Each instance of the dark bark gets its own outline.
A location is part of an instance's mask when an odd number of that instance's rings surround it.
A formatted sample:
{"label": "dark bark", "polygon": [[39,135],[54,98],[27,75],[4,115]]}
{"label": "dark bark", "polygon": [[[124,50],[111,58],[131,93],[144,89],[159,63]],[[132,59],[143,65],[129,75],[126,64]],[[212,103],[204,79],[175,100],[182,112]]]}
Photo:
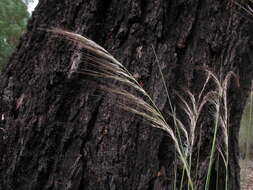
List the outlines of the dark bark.
{"label": "dark bark", "polygon": [[[96,84],[89,81],[84,81],[77,77],[69,77],[69,71],[77,52],[74,46],[41,29],[56,27],[67,29],[87,36],[106,48],[134,74],[139,74],[139,78],[160,108],[166,113],[169,108],[168,104],[152,48],[154,46],[163,70],[168,87],[173,100],[173,92],[183,87],[188,87],[197,93],[203,84],[204,77],[194,69],[205,64],[217,72],[222,69],[223,74],[232,69],[240,78],[240,88],[230,88],[229,105],[231,105],[229,139],[230,148],[229,173],[229,190],[238,190],[240,185],[238,155],[238,135],[240,120],[252,79],[252,43],[249,37],[250,32],[249,23],[230,1],[210,0],[170,0],[143,0],[139,1],[119,0],[41,0],[16,51],[2,74],[0,83],[1,101],[1,113],[5,119],[1,121],[0,144],[0,189],[8,190],[15,189],[25,190],[34,189],[112,189],[130,189],[155,190],[165,186],[169,189],[173,188],[175,160],[173,144],[167,135],[160,130],[151,128],[149,124],[141,119],[116,107],[116,98],[98,90]],[[210,152],[212,133],[209,120],[204,120],[201,139],[200,166],[194,170],[198,173],[197,189],[202,190]],[[215,190],[216,178],[223,179],[225,174],[220,170],[217,174],[217,168],[222,168],[221,161],[216,160],[210,189]],[[224,189],[224,182],[220,180],[219,190]]]}

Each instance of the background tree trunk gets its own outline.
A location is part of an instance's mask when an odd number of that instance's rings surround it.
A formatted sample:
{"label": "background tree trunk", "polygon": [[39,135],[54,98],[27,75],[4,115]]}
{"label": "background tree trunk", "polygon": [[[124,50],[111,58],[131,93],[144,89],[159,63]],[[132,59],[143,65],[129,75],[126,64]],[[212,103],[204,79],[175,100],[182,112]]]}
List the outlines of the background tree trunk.
{"label": "background tree trunk", "polygon": [[[116,98],[98,90],[94,83],[80,80],[76,77],[69,77],[71,66],[78,55],[76,47],[41,29],[58,27],[70,30],[87,36],[107,49],[133,73],[149,92],[160,109],[166,112],[169,106],[152,49],[153,44],[163,70],[168,87],[175,104],[178,104],[173,93],[182,87],[188,87],[197,93],[203,84],[204,78],[195,71],[195,67],[206,65],[216,71],[226,72],[233,69],[240,78],[240,89],[231,88],[229,103],[231,105],[229,139],[230,150],[229,171],[229,190],[238,190],[240,185],[238,155],[238,136],[240,120],[250,86],[253,71],[250,50],[252,44],[249,37],[249,23],[229,0],[169,0],[142,0],[138,1],[124,0],[41,0],[17,49],[1,76],[0,86],[1,98],[1,112],[2,116],[0,138],[0,189],[5,190],[18,189],[22,190],[37,189],[65,190],[72,189],[78,190],[83,189],[108,189],[113,190],[134,189],[145,190],[172,189],[175,177],[174,170],[176,163],[173,144],[164,132],[152,128],[140,118],[125,112],[115,106]],[[203,190],[203,186],[210,152],[212,133],[209,121],[203,120],[203,126],[199,168],[194,169],[198,174],[196,180],[197,184],[196,189]],[[220,167],[213,167],[211,189],[215,190],[216,178],[223,179],[225,174],[216,169]],[[220,181],[219,190],[224,189],[224,182]],[[222,161],[216,160],[216,166]]]}

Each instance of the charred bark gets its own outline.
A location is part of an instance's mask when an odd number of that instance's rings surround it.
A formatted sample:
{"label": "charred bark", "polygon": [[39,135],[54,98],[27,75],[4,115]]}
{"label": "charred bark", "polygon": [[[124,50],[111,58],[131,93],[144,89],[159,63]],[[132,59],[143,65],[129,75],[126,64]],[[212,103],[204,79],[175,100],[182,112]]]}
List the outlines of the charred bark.
{"label": "charred bark", "polygon": [[[49,29],[55,27],[67,29],[89,37],[103,46],[126,66],[132,73],[137,75],[160,109],[166,113],[169,106],[152,48],[154,46],[173,100],[177,104],[174,92],[182,87],[188,87],[197,93],[201,88],[203,76],[194,69],[200,66],[208,66],[218,73],[222,69],[223,74],[232,69],[240,78],[240,88],[231,88],[229,92],[230,118],[229,142],[230,146],[229,177],[229,190],[238,190],[240,185],[238,157],[238,134],[241,115],[249,92],[253,69],[251,56],[252,44],[249,23],[230,1],[210,0],[170,0],[144,0],[138,1],[118,0],[41,0],[29,23],[27,31],[1,76],[0,86],[1,98],[1,114],[2,118],[0,136],[0,189],[8,190],[15,189],[25,190],[32,189],[112,189],[140,189],[145,190],[172,189],[174,181],[174,169],[176,161],[173,144],[164,132],[151,128],[148,124],[132,114],[127,113],[115,106],[116,98],[98,90],[95,83],[81,80],[77,77],[70,77],[70,67],[78,61],[78,48],[42,29]],[[198,173],[196,180],[197,184],[196,189],[203,190],[204,178],[209,158],[212,134],[210,121],[204,121],[201,142],[200,166],[194,170]],[[223,179],[225,174],[219,171],[221,161],[216,160],[212,174],[213,178],[210,189],[215,190],[216,178]],[[219,180],[220,190],[224,188],[224,182]]]}

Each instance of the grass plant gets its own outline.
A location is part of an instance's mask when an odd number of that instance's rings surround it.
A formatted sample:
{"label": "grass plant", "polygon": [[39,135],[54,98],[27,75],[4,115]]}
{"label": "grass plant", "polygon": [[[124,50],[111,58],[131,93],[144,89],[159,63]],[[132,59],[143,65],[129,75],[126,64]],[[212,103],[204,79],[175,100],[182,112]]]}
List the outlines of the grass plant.
{"label": "grass plant", "polygon": [[[213,138],[211,151],[206,182],[205,190],[208,190],[209,185],[210,181],[211,167],[212,169],[213,160],[215,149],[217,149],[223,159],[225,166],[226,171],[225,186],[225,190],[229,189],[228,188],[228,163],[229,159],[228,148],[229,147],[228,140],[229,117],[228,102],[227,97],[227,93],[230,79],[233,77],[237,80],[236,81],[237,86],[239,86],[239,82],[237,77],[232,71],[230,72],[226,75],[224,80],[219,80],[217,76],[212,73],[213,72],[208,71],[208,72],[213,79],[216,85],[216,90],[214,94],[213,92],[214,97],[209,100],[211,100],[213,105],[215,105],[215,119],[214,134]],[[217,134],[219,126],[221,126],[224,142],[223,142],[225,146],[221,144],[216,144]],[[224,148],[226,150],[223,150],[223,146]]]}
{"label": "grass plant", "polygon": [[[209,163],[205,185],[205,190],[209,190],[211,171],[213,164],[215,152],[219,152],[225,164],[226,170],[226,190],[228,189],[227,185],[228,179],[228,135],[229,121],[227,95],[227,91],[230,79],[236,75],[232,72],[230,72],[223,78],[219,79],[214,73],[207,69],[205,69],[206,75],[206,79],[200,92],[196,97],[189,89],[184,89],[184,96],[177,92],[177,95],[181,103],[181,107],[187,118],[188,123],[186,124],[177,116],[175,107],[172,103],[160,65],[154,47],[152,46],[161,77],[170,106],[170,114],[174,123],[174,127],[170,126],[156,104],[148,93],[143,88],[131,73],[116,59],[108,52],[105,49],[94,42],[78,34],[59,29],[48,30],[58,35],[61,35],[75,43],[84,50],[82,53],[84,62],[92,68],[81,67],[75,71],[77,73],[91,76],[97,79],[106,79],[121,83],[123,85],[113,85],[113,82],[107,86],[102,85],[101,89],[114,94],[118,96],[122,101],[118,103],[121,108],[125,110],[140,116],[150,122],[152,127],[158,128],[164,130],[170,137],[173,141],[179,159],[183,166],[183,173],[181,177],[181,183],[179,188],[182,190],[184,187],[183,183],[185,174],[187,178],[187,189],[194,190],[194,184],[192,178],[192,155],[193,149],[196,139],[196,128],[202,126],[199,120],[199,118],[204,107],[207,103],[212,104],[215,109],[214,112],[214,133],[210,155]],[[217,143],[218,134],[218,130],[221,130],[224,140],[225,147],[222,145]],[[210,91],[207,90],[208,83],[214,83],[216,87]],[[135,92],[122,89],[121,86],[126,84],[127,88],[131,87]]]}

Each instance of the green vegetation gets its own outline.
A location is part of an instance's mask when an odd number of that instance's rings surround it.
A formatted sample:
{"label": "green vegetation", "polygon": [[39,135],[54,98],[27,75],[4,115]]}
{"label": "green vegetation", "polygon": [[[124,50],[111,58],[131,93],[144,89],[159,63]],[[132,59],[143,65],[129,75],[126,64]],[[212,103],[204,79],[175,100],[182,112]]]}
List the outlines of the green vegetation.
{"label": "green vegetation", "polygon": [[241,125],[239,137],[240,137],[239,140],[242,158],[249,158],[250,155],[248,154],[253,153],[251,149],[251,153],[249,149],[253,147],[253,130],[252,121],[253,115],[252,111],[253,103],[253,92],[251,92],[251,96],[249,97],[247,105],[245,108],[243,116],[241,121]]}
{"label": "green vegetation", "polygon": [[[14,51],[20,37],[26,26],[28,18],[29,18],[29,14],[27,11],[27,7],[25,3],[23,1],[19,0],[1,0],[0,3],[0,71],[7,62],[9,57]],[[28,3],[28,1],[25,2]]]}
{"label": "green vegetation", "polygon": [[245,108],[243,116],[241,122],[241,126],[239,136],[239,141],[241,156],[242,157],[241,162],[241,182],[242,190],[250,190],[252,186],[252,178],[253,170],[252,165],[253,145],[253,128],[252,124],[253,112],[253,91],[252,91],[248,100],[247,106]]}
{"label": "green vegetation", "polygon": [[[182,104],[182,110],[185,114],[189,123],[183,123],[177,115],[176,108],[172,105],[159,62],[153,47],[154,55],[156,59],[167,96],[170,104],[170,114],[173,119],[176,130],[168,124],[165,118],[148,93],[143,88],[129,71],[118,61],[102,47],[90,40],[77,34],[58,29],[56,29],[51,32],[62,35],[68,39],[77,43],[90,53],[83,53],[83,59],[86,64],[91,64],[93,69],[79,67],[75,72],[93,77],[96,81],[98,78],[105,79],[111,79],[132,88],[137,93],[130,92],[110,83],[103,87],[101,89],[117,95],[118,99],[124,101],[119,101],[118,105],[125,110],[140,116],[151,123],[151,126],[157,128],[164,130],[170,137],[173,140],[178,157],[181,162],[179,166],[179,172],[183,166],[183,173],[176,178],[175,185],[178,179],[182,183],[173,189],[181,189],[194,190],[195,182],[193,176],[195,173],[191,170],[192,162],[192,152],[196,135],[195,129],[201,125],[199,118],[204,106],[208,103],[209,106],[213,107],[212,116],[213,114],[213,134],[212,147],[210,151],[210,157],[208,169],[206,175],[205,190],[209,190],[214,158],[215,153],[219,154],[223,161],[226,169],[225,188],[227,190],[228,178],[228,131],[229,125],[227,97],[227,91],[229,82],[233,77],[238,84],[237,78],[233,72],[229,72],[224,78],[220,79],[214,73],[207,69],[204,70],[206,74],[206,81],[203,81],[203,86],[199,94],[196,96],[187,89],[183,91],[183,95],[179,93],[177,94]],[[210,83],[216,87],[208,91],[207,86]],[[223,140],[223,142],[217,142],[218,137]],[[191,127],[189,131],[186,130],[187,127]],[[221,134],[216,133],[220,130]]]}

